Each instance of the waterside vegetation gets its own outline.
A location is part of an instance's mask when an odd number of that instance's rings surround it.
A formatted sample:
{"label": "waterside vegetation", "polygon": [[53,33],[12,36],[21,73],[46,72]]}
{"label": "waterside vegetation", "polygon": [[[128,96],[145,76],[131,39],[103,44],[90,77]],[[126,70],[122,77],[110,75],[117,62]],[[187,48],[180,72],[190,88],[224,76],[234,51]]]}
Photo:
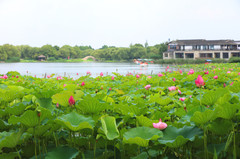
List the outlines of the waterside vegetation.
{"label": "waterside vegetation", "polygon": [[70,159],[75,158],[134,158],[165,158],[172,159],[176,158],[189,159],[194,158],[198,159],[219,158],[240,158],[240,64],[205,64],[201,65],[183,65],[189,70],[185,73],[180,69],[176,71],[170,71],[171,68],[167,67],[166,72],[159,73],[151,76],[147,75],[130,73],[123,75],[116,73],[112,76],[102,74],[94,79],[89,72],[75,80],[70,78],[49,75],[45,78],[37,78],[30,76],[22,76],[16,72],[10,72],[0,77],[0,158],[46,158]]}

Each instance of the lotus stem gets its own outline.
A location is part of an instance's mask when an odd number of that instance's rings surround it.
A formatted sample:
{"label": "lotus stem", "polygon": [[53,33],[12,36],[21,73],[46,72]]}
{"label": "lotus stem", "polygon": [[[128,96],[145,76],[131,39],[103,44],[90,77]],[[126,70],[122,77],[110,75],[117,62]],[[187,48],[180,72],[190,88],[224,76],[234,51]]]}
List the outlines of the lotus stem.
{"label": "lotus stem", "polygon": [[37,142],[35,133],[35,129],[34,127],[33,136],[34,134],[34,138],[35,150],[35,158],[37,159]]}
{"label": "lotus stem", "polygon": [[15,148],[18,154],[19,159],[21,159],[21,156],[17,148]]}
{"label": "lotus stem", "polygon": [[233,148],[233,158],[236,159],[237,159],[236,148],[235,134],[234,123],[233,125],[233,145],[234,143]]}
{"label": "lotus stem", "polygon": [[208,154],[207,143],[207,139],[206,128],[204,128],[204,149],[205,159],[208,159]]}

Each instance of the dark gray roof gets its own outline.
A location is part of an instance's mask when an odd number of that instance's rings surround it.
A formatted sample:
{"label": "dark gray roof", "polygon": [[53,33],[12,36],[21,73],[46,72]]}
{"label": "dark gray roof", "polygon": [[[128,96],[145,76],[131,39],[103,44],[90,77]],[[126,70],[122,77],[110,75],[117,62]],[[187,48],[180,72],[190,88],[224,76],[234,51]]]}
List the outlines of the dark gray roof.
{"label": "dark gray roof", "polygon": [[169,44],[185,45],[236,45],[237,42],[233,40],[213,40],[197,39],[193,39],[191,40],[178,40],[170,42]]}

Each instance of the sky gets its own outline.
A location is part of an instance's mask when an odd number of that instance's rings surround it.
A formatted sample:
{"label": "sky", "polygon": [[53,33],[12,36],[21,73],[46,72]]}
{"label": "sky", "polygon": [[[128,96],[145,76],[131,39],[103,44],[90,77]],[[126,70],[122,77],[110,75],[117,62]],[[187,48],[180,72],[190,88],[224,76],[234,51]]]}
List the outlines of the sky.
{"label": "sky", "polygon": [[122,47],[127,47],[131,44],[139,43],[143,44],[147,41],[150,46],[171,40],[184,39],[205,39],[209,40],[226,39],[240,40],[240,0],[0,0],[0,45],[6,44],[19,45],[27,45],[39,47],[48,44],[61,46],[66,45],[90,45],[95,49],[100,48],[104,45]]}

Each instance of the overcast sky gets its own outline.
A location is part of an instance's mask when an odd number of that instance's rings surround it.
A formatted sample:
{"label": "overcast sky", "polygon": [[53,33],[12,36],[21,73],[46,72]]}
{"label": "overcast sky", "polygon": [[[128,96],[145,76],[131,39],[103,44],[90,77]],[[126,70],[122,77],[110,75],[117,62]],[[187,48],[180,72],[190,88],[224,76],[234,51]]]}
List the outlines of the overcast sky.
{"label": "overcast sky", "polygon": [[62,46],[66,44],[71,46],[78,45],[90,45],[95,48],[99,48],[104,44],[112,46],[127,47],[131,44],[139,43],[144,44],[147,40],[150,46],[167,41],[170,37],[171,40],[180,39],[206,39],[210,40],[219,39],[229,39],[240,40],[240,0],[0,0],[0,45],[7,43],[15,45],[19,45],[26,44],[32,46],[41,46],[47,44]]}

